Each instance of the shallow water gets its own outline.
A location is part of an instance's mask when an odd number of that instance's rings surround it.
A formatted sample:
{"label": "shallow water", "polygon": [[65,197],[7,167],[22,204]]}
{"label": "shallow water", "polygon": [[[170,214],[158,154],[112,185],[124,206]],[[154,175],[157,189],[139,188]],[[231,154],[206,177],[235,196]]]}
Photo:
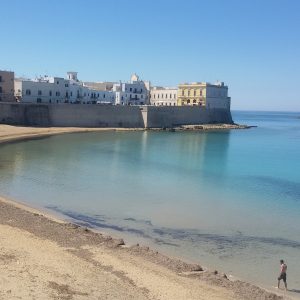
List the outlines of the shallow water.
{"label": "shallow water", "polygon": [[207,266],[214,267],[247,280],[269,286],[276,284],[279,258],[286,259],[289,266],[289,283],[291,288],[300,289],[300,114],[290,113],[233,112],[235,122],[259,126],[248,130],[208,132],[106,132],[60,135],[41,139],[0,146],[0,194],[63,214],[81,224],[86,224],[123,237],[130,242],[140,241],[167,253],[202,263]]}

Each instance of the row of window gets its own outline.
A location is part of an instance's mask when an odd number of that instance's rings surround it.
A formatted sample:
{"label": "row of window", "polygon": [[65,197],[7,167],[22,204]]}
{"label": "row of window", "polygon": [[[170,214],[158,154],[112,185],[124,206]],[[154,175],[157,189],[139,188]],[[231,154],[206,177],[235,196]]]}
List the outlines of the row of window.
{"label": "row of window", "polygon": [[[168,94],[163,94],[162,92],[161,97],[161,99],[168,99]],[[157,99],[160,99],[160,94],[157,94],[153,93],[153,97],[155,100],[157,95]],[[169,94],[169,99],[172,99],[172,94]],[[176,99],[176,94],[173,94],[173,99]]]}
{"label": "row of window", "polygon": [[159,103],[154,103],[154,106],[176,106],[176,103],[166,102],[157,102]]}
{"label": "row of window", "polygon": [[187,99],[186,101],[182,101],[182,104],[197,104],[202,105],[202,102],[197,102],[197,100],[193,100]]}
{"label": "row of window", "polygon": [[[93,93],[89,94],[91,93],[84,93],[84,97],[88,96],[88,98],[91,94],[91,98],[96,98],[98,96],[99,99],[100,95],[101,94]],[[31,91],[30,89],[26,89],[25,94],[29,96],[30,94],[31,96]],[[38,90],[38,96],[42,96],[42,91],[40,90]],[[55,96],[59,96],[61,95],[59,91],[56,91]],[[49,96],[52,96],[52,91],[49,91]],[[69,93],[67,91],[66,93],[66,97],[69,97]],[[79,97],[79,91],[77,91],[77,97]],[[71,98],[73,95],[73,94],[71,91],[70,94]],[[105,98],[105,96],[107,95],[103,94],[103,98]]]}
{"label": "row of window", "polygon": [[[138,89],[136,88],[132,89],[134,88],[129,88],[130,93],[131,92],[136,93],[138,92]],[[140,90],[141,94],[143,91],[142,87]],[[128,88],[125,88],[126,92],[128,89]]]}
{"label": "row of window", "polygon": [[[188,96],[192,96],[192,95],[196,96],[197,92],[197,90],[182,90],[181,93],[182,96],[186,95]],[[200,96],[204,95],[203,94],[203,92],[201,89],[200,91]]]}
{"label": "row of window", "polygon": [[[130,94],[129,93],[129,99],[133,99],[137,100],[139,98],[137,97],[139,96]],[[124,96],[121,96],[121,100],[124,100]],[[128,96],[127,94],[125,94],[125,98],[127,98]],[[143,95],[141,95],[141,99],[143,99]]]}

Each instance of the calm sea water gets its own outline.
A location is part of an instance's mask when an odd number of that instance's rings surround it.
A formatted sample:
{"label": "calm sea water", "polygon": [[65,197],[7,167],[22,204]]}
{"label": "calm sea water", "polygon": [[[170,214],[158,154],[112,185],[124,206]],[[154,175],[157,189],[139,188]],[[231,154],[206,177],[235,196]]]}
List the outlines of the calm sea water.
{"label": "calm sea water", "polygon": [[49,209],[76,221],[123,237],[131,243],[137,242],[152,246],[166,253],[204,264],[253,282],[269,286],[275,286],[279,259],[285,259],[289,267],[288,279],[291,288],[300,290],[300,113],[233,112],[233,118],[238,123],[259,126],[253,129],[209,132],[114,132],[70,134],[0,146],[0,194],[32,205]]}

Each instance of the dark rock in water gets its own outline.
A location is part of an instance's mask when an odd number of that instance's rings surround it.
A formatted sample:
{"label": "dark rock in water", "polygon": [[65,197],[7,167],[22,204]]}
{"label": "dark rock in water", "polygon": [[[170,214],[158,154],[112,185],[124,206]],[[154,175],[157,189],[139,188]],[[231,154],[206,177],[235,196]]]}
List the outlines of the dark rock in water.
{"label": "dark rock in water", "polygon": [[114,245],[116,246],[120,246],[125,245],[125,243],[123,239],[118,239],[114,240]]}
{"label": "dark rock in water", "polygon": [[223,278],[228,279],[227,275],[224,273],[222,276]]}
{"label": "dark rock in water", "polygon": [[218,271],[216,270],[212,273],[216,275],[218,274]]}
{"label": "dark rock in water", "polygon": [[191,271],[195,272],[199,272],[203,271],[203,269],[200,265],[196,264],[191,266]]}

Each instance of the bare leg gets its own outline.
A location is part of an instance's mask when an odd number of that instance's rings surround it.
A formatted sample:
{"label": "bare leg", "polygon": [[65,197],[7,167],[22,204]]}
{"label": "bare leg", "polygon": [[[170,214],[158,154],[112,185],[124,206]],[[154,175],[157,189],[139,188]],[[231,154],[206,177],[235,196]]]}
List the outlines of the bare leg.
{"label": "bare leg", "polygon": [[287,290],[287,282],[284,282],[285,288],[286,292]]}
{"label": "bare leg", "polygon": [[278,290],[280,285],[280,280],[278,280]]}

